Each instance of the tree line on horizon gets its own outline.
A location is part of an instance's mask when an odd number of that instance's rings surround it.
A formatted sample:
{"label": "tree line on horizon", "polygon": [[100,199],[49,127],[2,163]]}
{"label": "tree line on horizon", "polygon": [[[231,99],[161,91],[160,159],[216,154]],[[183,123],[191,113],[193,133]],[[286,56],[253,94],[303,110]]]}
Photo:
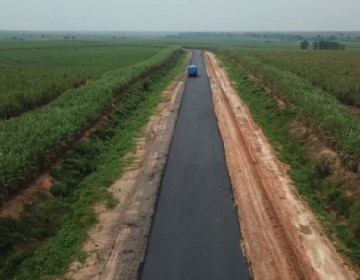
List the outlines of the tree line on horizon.
{"label": "tree line on horizon", "polygon": [[[318,41],[314,41],[312,44],[312,48],[315,50],[344,50],[346,46],[337,42],[333,41],[329,41],[322,40]],[[300,48],[305,50],[306,49],[310,48],[311,45],[309,41],[305,40],[300,43]]]}

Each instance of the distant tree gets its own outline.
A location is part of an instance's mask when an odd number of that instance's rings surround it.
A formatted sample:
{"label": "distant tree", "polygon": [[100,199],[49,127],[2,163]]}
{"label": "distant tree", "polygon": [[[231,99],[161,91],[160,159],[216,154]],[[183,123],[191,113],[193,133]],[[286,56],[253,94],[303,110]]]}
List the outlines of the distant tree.
{"label": "distant tree", "polygon": [[300,44],[300,48],[303,49],[308,49],[309,45],[309,42],[306,40],[302,41]]}
{"label": "distant tree", "polygon": [[316,37],[316,40],[320,41],[324,39],[323,38],[319,33]]}
{"label": "distant tree", "polygon": [[319,42],[315,41],[313,43],[313,49],[316,50],[318,49],[318,43]]}
{"label": "distant tree", "polygon": [[313,47],[316,51],[316,49],[323,50],[343,50],[345,49],[345,45],[339,44],[341,43],[330,41],[326,41],[322,40],[320,41],[316,41],[313,43]]}
{"label": "distant tree", "polygon": [[326,49],[327,42],[323,40],[322,40],[318,42],[318,49],[322,50]]}

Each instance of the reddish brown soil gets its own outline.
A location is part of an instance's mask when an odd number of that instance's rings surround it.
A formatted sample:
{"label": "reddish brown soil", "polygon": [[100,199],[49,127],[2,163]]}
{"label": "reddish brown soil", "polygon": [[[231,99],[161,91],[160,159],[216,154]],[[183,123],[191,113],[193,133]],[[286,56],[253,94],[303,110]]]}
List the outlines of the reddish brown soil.
{"label": "reddish brown soil", "polygon": [[15,218],[19,216],[23,209],[24,205],[37,201],[40,197],[47,196],[51,196],[50,192],[50,188],[52,184],[52,179],[48,172],[44,173],[36,179],[34,183],[33,183],[27,188],[19,191],[19,193],[3,204],[0,210],[0,218],[11,217]]}
{"label": "reddish brown soil", "polygon": [[[9,198],[0,208],[0,218],[10,217],[14,218],[18,218],[26,204],[37,202],[39,198],[46,196],[51,196],[50,189],[53,183],[53,179],[50,175],[50,170],[48,170],[43,173],[36,179],[25,187]],[[111,113],[107,111],[107,114],[103,115],[97,120],[90,124],[82,133],[79,137],[80,138],[62,152],[62,156],[56,159],[53,164],[54,166],[61,163],[65,155],[71,154],[74,148],[79,142],[83,141],[87,141],[89,135],[108,120],[108,116],[107,115]]]}
{"label": "reddish brown soil", "polygon": [[224,143],[226,157],[243,237],[243,244],[250,264],[254,279],[356,279],[356,275],[345,263],[332,244],[326,237],[323,229],[307,205],[298,194],[287,172],[289,168],[278,160],[274,151],[260,128],[256,125],[247,107],[240,99],[230,82],[224,69],[220,67],[214,55],[210,53],[205,54],[207,69],[213,93],[213,99],[219,126]]}
{"label": "reddish brown soil", "polygon": [[349,106],[346,106],[349,111],[355,115],[356,115],[360,116],[360,107],[356,106],[352,106],[348,105]]}
{"label": "reddish brown soil", "polygon": [[341,186],[341,187],[349,197],[360,200],[360,172],[356,172],[350,171],[348,167],[343,162],[341,155],[327,145],[321,138],[317,136],[316,131],[313,130],[306,119],[299,117],[290,125],[289,131],[293,137],[306,142],[305,149],[307,156],[311,158],[314,163],[325,162],[331,171],[331,175],[328,176],[327,180],[337,186]]}

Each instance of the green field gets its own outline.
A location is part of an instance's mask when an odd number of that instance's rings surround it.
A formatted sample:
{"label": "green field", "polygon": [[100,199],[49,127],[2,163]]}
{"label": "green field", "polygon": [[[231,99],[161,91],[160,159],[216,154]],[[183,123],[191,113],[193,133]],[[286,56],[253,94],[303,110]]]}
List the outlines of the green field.
{"label": "green field", "polygon": [[306,51],[297,49],[247,49],[246,53],[251,56],[258,58],[265,63],[291,72],[309,81],[315,86],[335,96],[341,102],[345,104],[360,106],[360,51],[320,51],[310,50]]}
{"label": "green field", "polygon": [[46,104],[68,90],[83,85],[92,80],[98,79],[106,72],[117,69],[125,68],[142,61],[152,56],[164,48],[158,47],[146,47],[133,45],[102,43],[90,44],[86,42],[80,43],[71,43],[66,42],[48,43],[41,42],[33,43],[24,42],[22,48],[18,42],[16,46],[9,45],[10,42],[0,42],[0,118],[7,118],[18,115],[24,112]]}

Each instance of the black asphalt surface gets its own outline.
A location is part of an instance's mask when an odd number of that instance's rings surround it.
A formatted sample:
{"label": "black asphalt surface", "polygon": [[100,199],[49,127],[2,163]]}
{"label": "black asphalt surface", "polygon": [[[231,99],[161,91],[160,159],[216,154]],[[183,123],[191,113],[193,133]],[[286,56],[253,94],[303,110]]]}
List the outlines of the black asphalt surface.
{"label": "black asphalt surface", "polygon": [[212,102],[211,91],[201,51],[195,51],[192,63],[198,65],[199,71],[199,78],[188,78],[168,160],[161,186],[160,192],[147,252],[142,272],[141,279],[146,280],[219,280],[250,279],[247,265],[240,246],[240,234],[229,179],[225,162],[223,146],[218,129]]}

